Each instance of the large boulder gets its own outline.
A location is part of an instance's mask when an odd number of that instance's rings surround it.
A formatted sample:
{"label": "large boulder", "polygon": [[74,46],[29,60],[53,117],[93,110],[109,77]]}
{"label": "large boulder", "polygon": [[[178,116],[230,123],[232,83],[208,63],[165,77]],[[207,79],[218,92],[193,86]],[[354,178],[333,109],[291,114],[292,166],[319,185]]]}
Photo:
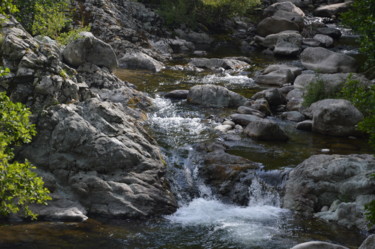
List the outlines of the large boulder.
{"label": "large boulder", "polygon": [[236,93],[231,91],[224,87],[210,84],[211,85],[200,85],[192,87],[189,91],[188,98],[187,96],[188,102],[193,104],[197,104],[210,107],[238,107],[242,105],[246,102],[246,98]]}
{"label": "large boulder", "polygon": [[149,70],[154,72],[158,72],[165,68],[163,63],[156,60],[150,56],[141,52],[132,52],[134,53],[129,53],[125,54],[122,58],[119,59],[119,67],[121,68],[134,69],[140,69]]}
{"label": "large boulder", "polygon": [[312,117],[313,121],[313,131],[323,134],[337,136],[348,136],[361,134],[357,131],[356,126],[359,122],[363,120],[363,114],[347,100],[339,99],[326,99],[313,103],[308,109],[308,111]]}
{"label": "large boulder", "polygon": [[268,17],[264,19],[258,24],[257,29],[257,33],[261,36],[265,37],[271,34],[275,34],[280,32],[288,30],[292,30],[299,31],[300,29],[299,25],[291,20],[285,19],[281,17],[273,16],[272,17]]}
{"label": "large boulder", "polygon": [[260,119],[255,121],[248,124],[244,130],[244,133],[251,137],[252,138],[259,140],[272,141],[287,141],[289,138],[285,133],[279,126],[278,124],[273,121],[266,119]]}
{"label": "large boulder", "polygon": [[333,52],[324,48],[318,47],[309,47],[304,50],[301,54],[301,61],[302,65],[309,69],[314,70],[320,73],[329,73],[350,72],[355,72],[357,65],[355,59],[347,55],[339,53]]}
{"label": "large boulder", "polygon": [[298,32],[292,31],[285,31],[280,33],[277,40],[273,51],[275,55],[286,56],[295,56],[299,54],[301,50],[302,42],[302,37]]}
{"label": "large boulder", "polygon": [[70,65],[74,67],[78,67],[85,63],[90,63],[94,64],[98,66],[102,66],[106,67],[111,70],[115,69],[118,65],[117,59],[115,53],[110,45],[95,37],[92,33],[88,32],[81,32],[79,38],[73,41],[66,46],[62,54],[65,62]]}
{"label": "large boulder", "polygon": [[261,120],[261,117],[257,116],[259,115],[247,114],[241,114],[235,113],[237,114],[232,114],[230,117],[233,122],[242,126],[246,127],[249,123]]}
{"label": "large boulder", "polygon": [[264,69],[261,75],[258,75],[255,79],[256,83],[260,84],[281,86],[287,83],[292,83],[294,80],[296,76],[300,74],[302,70],[298,67],[290,66],[282,64],[276,64],[268,66],[265,70]]}
{"label": "large boulder", "polygon": [[364,204],[375,199],[375,180],[368,176],[375,172],[375,158],[371,155],[314,155],[309,158],[300,164],[290,172],[285,187],[285,194],[283,198],[283,207],[291,209],[304,216],[309,217],[314,216],[334,222],[347,227],[357,227],[361,229],[366,229],[366,222],[363,215],[363,208]]}
{"label": "large boulder", "polygon": [[315,16],[324,17],[333,17],[347,10],[351,4],[353,2],[351,1],[345,1],[345,2],[333,4],[325,5],[321,6],[314,10],[314,12],[313,12]]}
{"label": "large boulder", "polygon": [[318,41],[320,46],[325,47],[332,47],[334,42],[333,38],[330,37],[330,36],[322,34],[316,34],[313,38],[314,40]]}
{"label": "large boulder", "polygon": [[305,15],[303,11],[293,3],[290,1],[281,1],[283,2],[278,2],[271,5],[266,8],[265,8],[263,12],[265,16],[271,16],[278,12],[279,11],[285,11],[287,12],[296,14],[302,17],[306,16]]}
{"label": "large boulder", "polygon": [[120,103],[104,102],[98,99],[94,98],[77,104],[59,105],[47,109],[39,119],[38,126],[38,134],[33,143],[22,150],[22,154],[36,165],[43,165],[43,170],[52,173],[56,180],[53,193],[54,201],[47,208],[53,209],[60,204],[56,201],[68,199],[71,207],[84,213],[135,218],[171,213],[176,209],[176,203],[174,197],[165,186],[166,181],[164,177],[165,167],[160,157],[160,152],[154,141],[144,136],[145,132],[137,120],[131,117]]}
{"label": "large boulder", "polygon": [[366,239],[361,245],[358,249],[368,249],[375,248],[375,235],[373,234],[371,235],[369,235]]}
{"label": "large boulder", "polygon": [[320,241],[309,241],[311,242],[307,242],[299,244],[291,248],[292,249],[348,249],[350,248],[339,245],[331,243]]}
{"label": "large boulder", "polygon": [[281,2],[279,3],[275,3],[268,7],[264,11],[264,16],[268,16],[260,22],[257,27],[257,33],[261,36],[266,36],[270,34],[275,34],[287,30],[297,30],[297,31],[302,29],[304,25],[303,16],[304,18],[304,12],[300,8],[296,7],[293,3],[289,2]]}
{"label": "large boulder", "polygon": [[368,85],[369,81],[363,75],[354,73],[345,73],[323,74],[318,74],[310,73],[308,74],[302,74],[297,77],[294,82],[295,89],[296,88],[306,92],[310,84],[318,82],[318,81],[323,82],[324,90],[327,94],[339,91],[339,90],[347,80],[350,76],[351,79],[360,81],[364,85]]}

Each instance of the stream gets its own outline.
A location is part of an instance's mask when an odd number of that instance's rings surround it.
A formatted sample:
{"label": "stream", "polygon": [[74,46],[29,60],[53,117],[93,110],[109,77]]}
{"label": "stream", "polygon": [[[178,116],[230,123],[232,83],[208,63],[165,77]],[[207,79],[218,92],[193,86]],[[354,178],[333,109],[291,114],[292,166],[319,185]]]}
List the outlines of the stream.
{"label": "stream", "polygon": [[[329,149],[329,153],[346,154],[369,152],[366,140],[330,137],[296,130],[293,123],[275,119],[292,138],[286,143],[256,142],[249,138],[224,140],[213,128],[225,117],[235,110],[205,108],[188,104],[185,100],[175,101],[163,98],[163,93],[177,89],[188,89],[197,84],[219,84],[248,97],[263,88],[256,85],[252,79],[257,68],[262,67],[262,63],[254,62],[253,69],[235,74],[192,73],[166,70],[160,73],[153,73],[141,71],[119,70],[116,73],[119,77],[136,85],[139,90],[149,93],[154,99],[155,110],[149,114],[149,129],[160,145],[168,166],[168,175],[173,191],[177,197],[180,207],[174,214],[160,218],[143,221],[121,220],[117,219],[93,218],[81,223],[63,222],[14,222],[0,223],[0,248],[25,249],[30,248],[112,248],[221,248],[286,249],[303,242],[311,240],[321,240],[340,244],[356,249],[365,238],[364,234],[315,219],[307,220],[296,217],[288,210],[280,208],[280,195],[271,188],[282,184],[282,180],[279,174],[281,169],[293,168],[311,155],[321,153],[322,149]],[[239,206],[225,203],[217,198],[199,175],[199,170],[202,165],[200,155],[194,150],[194,145],[202,142],[223,140],[229,148],[228,153],[244,157],[262,165],[261,169],[256,172],[256,178],[247,189],[252,197],[247,206]],[[262,187],[265,182],[270,188],[266,189]]]}

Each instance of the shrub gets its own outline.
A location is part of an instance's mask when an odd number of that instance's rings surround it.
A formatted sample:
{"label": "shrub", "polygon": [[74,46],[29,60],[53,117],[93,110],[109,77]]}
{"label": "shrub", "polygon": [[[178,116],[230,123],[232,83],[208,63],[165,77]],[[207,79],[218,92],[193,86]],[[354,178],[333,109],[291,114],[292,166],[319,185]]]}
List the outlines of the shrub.
{"label": "shrub", "polygon": [[364,120],[358,124],[358,129],[369,134],[369,144],[375,148],[375,84],[370,85],[366,85],[358,80],[353,79],[351,74],[347,79],[342,88],[339,97],[349,100],[352,104],[362,112],[364,116]]}
{"label": "shrub", "polygon": [[355,0],[350,8],[347,12],[342,14],[343,23],[353,28],[353,30],[360,34],[360,51],[366,56],[365,69],[368,69],[375,66],[375,13],[375,1],[371,0]]}
{"label": "shrub", "polygon": [[46,204],[46,201],[51,199],[49,195],[49,191],[43,187],[43,180],[33,172],[34,167],[27,160],[21,163],[14,160],[13,148],[15,146],[30,142],[32,137],[36,133],[35,128],[29,121],[30,111],[21,104],[11,102],[4,92],[0,92],[0,215],[8,215],[11,213],[21,213],[32,218],[36,218],[36,215],[29,209],[29,205],[33,203],[42,204]]}
{"label": "shrub", "polygon": [[325,83],[322,79],[318,78],[317,80],[310,83],[307,87],[306,91],[304,95],[304,100],[302,104],[304,107],[308,107],[313,103],[323,99],[333,98],[337,98],[337,92],[339,91],[338,88],[331,89],[327,89],[325,85]]}

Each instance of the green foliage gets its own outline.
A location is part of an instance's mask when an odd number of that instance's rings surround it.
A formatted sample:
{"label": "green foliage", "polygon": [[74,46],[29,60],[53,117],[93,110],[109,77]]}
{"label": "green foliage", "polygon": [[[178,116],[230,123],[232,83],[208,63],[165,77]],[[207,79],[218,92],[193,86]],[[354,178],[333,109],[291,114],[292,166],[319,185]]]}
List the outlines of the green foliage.
{"label": "green foliage", "polygon": [[353,28],[353,30],[360,34],[360,50],[366,57],[365,68],[370,68],[375,66],[375,1],[371,0],[355,0],[352,5],[350,9],[346,13],[342,14],[343,23]]}
{"label": "green foliage", "polygon": [[370,225],[375,225],[375,200],[374,200],[366,204],[365,205],[365,216],[368,221],[369,221]]}
{"label": "green foliage", "polygon": [[362,112],[364,116],[364,120],[358,124],[358,129],[369,134],[369,142],[375,149],[375,84],[370,85],[366,85],[359,81],[352,78],[352,76],[349,76],[343,86],[340,93],[339,97],[349,100],[355,106]]}
{"label": "green foliage", "polygon": [[67,14],[65,12],[69,7],[69,3],[65,0],[56,1],[49,3],[45,3],[45,1],[37,1],[34,6],[34,17],[33,22],[31,28],[32,34],[37,35],[39,34],[48,36],[54,39],[56,39],[61,31],[67,25],[69,21]]}
{"label": "green foliage", "polygon": [[32,218],[36,218],[36,215],[29,209],[29,205],[33,203],[42,204],[46,204],[46,201],[51,199],[49,195],[49,191],[43,187],[43,180],[35,174],[32,170],[35,168],[26,160],[23,164],[14,160],[13,147],[22,143],[27,143],[31,141],[32,136],[36,134],[35,127],[29,121],[30,112],[26,107],[19,103],[12,103],[3,91],[0,94],[0,215],[7,215],[11,213],[21,213]]}
{"label": "green foliage", "polygon": [[19,10],[18,9],[16,5],[14,5],[13,0],[2,0],[0,4],[0,14],[6,14],[4,15],[15,13]]}
{"label": "green foliage", "polygon": [[338,89],[337,88],[331,89],[327,89],[326,85],[325,87],[325,82],[321,79],[317,79],[317,80],[310,83],[307,87],[306,91],[304,95],[304,100],[302,104],[304,107],[308,107],[313,103],[323,99],[333,98],[337,98],[337,93]]}
{"label": "green foliage", "polygon": [[56,39],[60,44],[65,45],[81,37],[80,36],[79,34],[82,32],[86,32],[90,31],[91,27],[90,26],[87,26],[83,27],[71,30],[67,32],[61,33],[59,35]]}
{"label": "green foliage", "polygon": [[9,73],[10,73],[10,69],[8,68],[4,68],[0,66],[0,77],[5,76]]}

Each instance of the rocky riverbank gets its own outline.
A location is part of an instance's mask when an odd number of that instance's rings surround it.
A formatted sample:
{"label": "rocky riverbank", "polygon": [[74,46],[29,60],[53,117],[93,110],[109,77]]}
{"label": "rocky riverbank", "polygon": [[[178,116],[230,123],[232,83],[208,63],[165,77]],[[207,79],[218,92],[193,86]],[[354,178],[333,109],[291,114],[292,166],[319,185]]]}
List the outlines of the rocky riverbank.
{"label": "rocky riverbank", "polygon": [[[37,124],[38,134],[31,144],[17,151],[19,158],[27,158],[38,167],[37,171],[43,178],[54,199],[45,207],[34,206],[33,210],[46,220],[84,220],[93,215],[127,218],[140,218],[170,214],[176,210],[178,205],[170,184],[172,180],[166,177],[167,166],[158,144],[144,126],[153,101],[147,94],[137,91],[132,83],[121,80],[111,73],[115,68],[139,69],[157,72],[164,70],[195,72],[208,72],[219,75],[237,75],[252,67],[252,59],[245,57],[205,58],[210,47],[216,47],[217,43],[209,34],[184,28],[171,31],[164,27],[162,19],[153,11],[140,3],[131,1],[76,1],[82,15],[92,24],[92,33],[88,33],[64,47],[47,37],[32,37],[14,20],[3,17],[1,53],[3,64],[11,69],[11,74],[0,82],[0,89],[8,92],[13,100],[25,103],[34,112],[33,121]],[[195,144],[194,148],[203,163],[198,174],[219,198],[229,203],[246,206],[253,198],[249,187],[258,181],[263,191],[281,194],[281,205],[304,217],[313,217],[364,231],[368,230],[364,215],[363,204],[375,199],[375,181],[368,177],[375,172],[375,158],[371,155],[314,155],[292,169],[286,168],[278,172],[276,187],[255,176],[262,164],[229,153],[228,141],[247,139],[284,144],[291,140],[289,132],[280,124],[279,119],[292,123],[296,129],[332,136],[359,138],[363,136],[355,127],[363,118],[363,114],[348,101],[340,99],[323,99],[306,108],[302,105],[307,87],[321,79],[327,92],[338,88],[349,75],[368,85],[375,81],[357,72],[358,62],[351,54],[346,54],[336,45],[343,34],[335,25],[328,25],[349,3],[341,1],[272,1],[262,14],[262,20],[257,24],[234,19],[232,37],[240,40],[242,52],[257,50],[284,62],[269,65],[261,71],[254,72],[254,83],[260,90],[249,99],[218,84],[200,85],[167,93],[165,97],[181,101],[204,108],[228,109],[232,113],[224,118],[213,117],[220,142]],[[186,58],[186,63],[170,65],[169,61],[182,55],[194,54],[194,58]],[[314,248],[314,243],[294,248]]]}

